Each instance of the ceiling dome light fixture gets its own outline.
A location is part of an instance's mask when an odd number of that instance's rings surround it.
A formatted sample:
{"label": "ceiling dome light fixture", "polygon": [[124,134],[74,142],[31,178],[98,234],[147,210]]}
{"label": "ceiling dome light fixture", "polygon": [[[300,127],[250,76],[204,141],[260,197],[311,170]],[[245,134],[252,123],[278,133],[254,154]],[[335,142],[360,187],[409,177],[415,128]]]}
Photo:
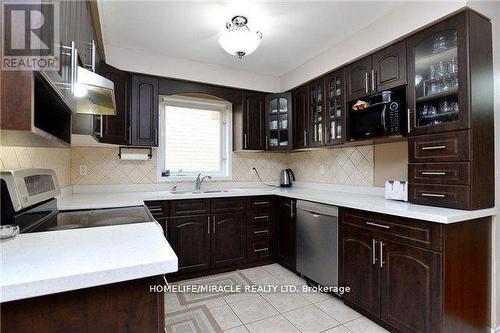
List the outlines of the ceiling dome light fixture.
{"label": "ceiling dome light fixture", "polygon": [[224,50],[229,54],[238,56],[241,60],[243,56],[251,54],[260,44],[262,37],[262,33],[258,31],[255,33],[251,32],[247,25],[248,19],[243,16],[234,16],[231,21],[226,23],[227,30],[219,39],[219,43]]}

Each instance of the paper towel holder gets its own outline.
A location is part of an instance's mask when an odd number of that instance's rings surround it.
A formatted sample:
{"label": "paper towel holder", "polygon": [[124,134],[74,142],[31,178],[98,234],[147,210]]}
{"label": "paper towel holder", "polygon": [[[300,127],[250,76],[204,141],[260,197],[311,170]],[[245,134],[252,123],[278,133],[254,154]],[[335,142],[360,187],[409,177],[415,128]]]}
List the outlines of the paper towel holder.
{"label": "paper towel holder", "polygon": [[147,150],[150,152],[147,155],[149,159],[151,159],[153,155],[153,152],[151,147],[124,147],[120,146],[118,155],[121,160],[122,156],[122,149],[132,149],[136,150],[139,149],[143,150]]}

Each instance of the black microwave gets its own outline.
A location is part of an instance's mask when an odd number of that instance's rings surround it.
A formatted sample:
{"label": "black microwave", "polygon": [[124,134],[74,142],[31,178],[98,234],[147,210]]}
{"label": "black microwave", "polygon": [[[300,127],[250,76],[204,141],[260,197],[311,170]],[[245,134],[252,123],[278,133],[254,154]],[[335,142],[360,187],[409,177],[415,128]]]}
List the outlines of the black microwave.
{"label": "black microwave", "polygon": [[368,105],[365,109],[357,110],[349,109],[349,137],[350,141],[372,138],[390,136],[401,136],[406,130],[406,112],[404,112],[404,103],[403,99],[392,99],[388,101],[381,101]]}

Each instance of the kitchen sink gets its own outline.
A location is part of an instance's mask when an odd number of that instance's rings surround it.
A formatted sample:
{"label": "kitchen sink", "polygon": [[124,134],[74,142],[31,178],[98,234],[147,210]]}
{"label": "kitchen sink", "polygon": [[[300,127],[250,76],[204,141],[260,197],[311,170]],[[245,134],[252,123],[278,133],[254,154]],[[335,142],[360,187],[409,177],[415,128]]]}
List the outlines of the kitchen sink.
{"label": "kitchen sink", "polygon": [[206,194],[213,193],[219,193],[228,192],[228,190],[207,190],[203,191],[170,191],[171,194],[195,194],[208,193]]}

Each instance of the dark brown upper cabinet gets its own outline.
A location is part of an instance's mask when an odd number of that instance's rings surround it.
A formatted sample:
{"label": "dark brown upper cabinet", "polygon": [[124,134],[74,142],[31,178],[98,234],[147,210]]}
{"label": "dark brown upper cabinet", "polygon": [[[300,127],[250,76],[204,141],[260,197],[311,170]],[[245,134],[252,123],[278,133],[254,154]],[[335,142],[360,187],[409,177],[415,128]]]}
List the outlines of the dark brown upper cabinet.
{"label": "dark brown upper cabinet", "polygon": [[346,82],[347,100],[351,101],[355,99],[367,96],[371,93],[370,78],[371,71],[372,67],[372,60],[370,55],[353,63],[346,68]]}
{"label": "dark brown upper cabinet", "polygon": [[352,101],[355,99],[364,97],[379,92],[397,87],[407,83],[406,66],[406,41],[402,41],[383,49],[369,56],[363,58],[349,65],[346,70],[347,92],[347,101]]}
{"label": "dark brown upper cabinet", "polygon": [[287,93],[273,94],[266,95],[266,116],[265,120],[266,134],[265,140],[266,150],[287,150],[292,148],[292,129],[293,125],[292,116],[293,115],[292,108],[292,92],[285,92]]}
{"label": "dark brown upper cabinet", "polygon": [[325,84],[326,101],[325,124],[325,145],[333,145],[340,144],[345,142],[345,126],[346,122],[345,97],[345,86],[344,69],[340,69],[326,76],[324,80]]}
{"label": "dark brown upper cabinet", "polygon": [[94,116],[95,128],[95,136],[100,142],[105,143],[123,145],[128,144],[129,124],[129,102],[128,98],[130,82],[128,73],[111,66],[103,64],[98,67],[98,73],[103,76],[112,81],[114,84],[116,111],[116,115],[112,116],[101,116],[103,115]]}
{"label": "dark brown upper cabinet", "polygon": [[307,135],[308,133],[307,147],[318,147],[324,145],[324,129],[327,127],[324,125],[325,109],[325,91],[324,79],[321,78],[310,83],[308,87],[309,92],[309,96],[308,121],[307,119],[308,126]]}
{"label": "dark brown upper cabinet", "polygon": [[306,85],[298,88],[292,91],[292,97],[294,109],[293,110],[293,145],[294,149],[299,149],[307,147],[308,127],[307,121],[308,117],[308,105],[309,107],[308,98],[308,86]]}
{"label": "dark brown upper cabinet", "polygon": [[[486,61],[482,61],[486,51],[479,46],[480,42],[470,38],[478,38],[486,42],[480,34],[475,35],[468,30],[471,26],[467,19],[468,14],[464,12],[447,20],[432,26],[408,38],[408,71],[409,75],[408,90],[408,99],[410,134],[417,135],[470,128],[469,104],[470,106],[469,92],[471,76],[475,76],[477,83],[484,87],[488,84],[487,80],[482,80],[478,78],[487,66]],[[476,52],[471,52],[467,48],[469,38],[477,47]],[[484,96],[483,92],[479,95]],[[484,105],[484,101],[480,103]]]}
{"label": "dark brown upper cabinet", "polygon": [[131,96],[130,119],[130,144],[133,146],[158,146],[159,103],[158,84],[158,79],[153,77],[136,75],[133,73],[131,81]]}
{"label": "dark brown upper cabinet", "polygon": [[265,117],[265,94],[258,92],[242,91],[242,113],[243,117],[242,121],[243,131],[243,150],[265,150],[265,129],[264,125]]}
{"label": "dark brown upper cabinet", "polygon": [[401,41],[373,54],[372,57],[372,61],[371,84],[372,92],[380,92],[398,87],[407,83],[406,52],[406,41]]}

